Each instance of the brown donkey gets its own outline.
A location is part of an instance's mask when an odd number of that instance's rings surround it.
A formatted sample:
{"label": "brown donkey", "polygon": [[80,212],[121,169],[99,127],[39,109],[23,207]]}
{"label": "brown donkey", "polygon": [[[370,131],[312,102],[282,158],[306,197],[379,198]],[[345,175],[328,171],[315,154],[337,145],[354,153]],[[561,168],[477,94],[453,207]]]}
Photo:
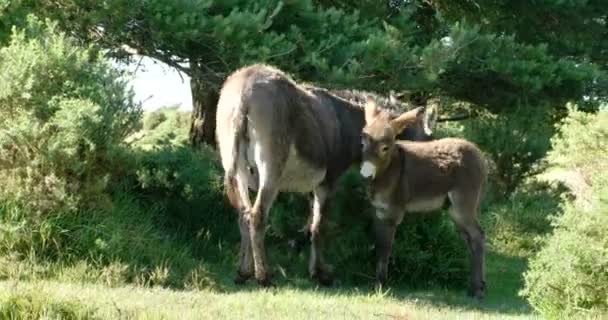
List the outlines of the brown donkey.
{"label": "brown donkey", "polygon": [[465,241],[470,252],[471,274],[471,285],[469,294],[479,299],[483,298],[485,289],[484,270],[484,233],[479,224],[477,218],[483,186],[487,176],[486,162],[480,150],[473,144],[463,139],[449,138],[420,142],[396,140],[397,133],[416,121],[416,114],[420,109],[410,111],[393,119],[385,112],[379,109],[373,99],[369,96],[365,108],[365,126],[362,133],[362,159],[361,174],[369,180],[369,190],[372,204],[376,210],[375,227],[377,262],[376,277],[379,284],[385,283],[387,276],[387,268],[396,229],[407,211],[430,211],[441,207],[447,195],[451,203],[450,217]]}
{"label": "brown donkey", "polygon": [[[312,244],[309,265],[310,275],[323,284],[330,284],[332,280],[322,255],[319,229],[327,202],[339,177],[354,163],[361,160],[360,134],[365,124],[363,107],[367,93],[356,91],[333,91],[297,84],[281,71],[271,66],[257,64],[238,69],[228,77],[221,89],[217,112],[216,137],[225,174],[224,182],[227,195],[232,205],[239,210],[239,225],[241,236],[238,273],[234,281],[241,284],[253,275],[262,286],[270,284],[265,255],[264,240],[265,227],[268,213],[279,191],[313,192],[314,196],[309,229]],[[252,205],[248,190],[257,190],[257,195]],[[383,99],[382,104],[391,107],[390,99]]]}

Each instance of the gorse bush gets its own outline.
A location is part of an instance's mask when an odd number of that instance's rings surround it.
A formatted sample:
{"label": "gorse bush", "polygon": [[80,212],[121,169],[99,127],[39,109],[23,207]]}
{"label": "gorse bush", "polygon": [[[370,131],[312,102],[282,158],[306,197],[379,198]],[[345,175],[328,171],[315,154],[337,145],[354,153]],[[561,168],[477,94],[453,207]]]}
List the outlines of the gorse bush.
{"label": "gorse bush", "polygon": [[0,49],[0,178],[7,187],[0,190],[0,195],[5,199],[12,199],[38,213],[48,212],[54,210],[73,210],[82,203],[94,205],[102,202],[103,192],[112,172],[112,159],[118,153],[116,149],[123,139],[137,127],[140,114],[140,108],[132,102],[132,92],[125,90],[125,83],[101,56],[90,50],[78,48],[66,35],[55,32],[53,23],[44,23],[30,17],[29,29],[22,31],[14,30],[9,46]]}
{"label": "gorse bush", "polygon": [[217,155],[212,151],[205,148],[201,152],[196,152],[183,145],[170,145],[147,150],[136,151],[137,167],[129,182],[133,184],[129,188],[139,199],[146,200],[164,210],[165,227],[181,231],[184,236],[203,239],[205,243],[216,244],[220,241],[228,240],[236,245],[238,241],[238,229],[236,225],[236,215],[225,200],[222,190],[222,182],[221,178],[223,174]]}
{"label": "gorse bush", "polygon": [[560,128],[560,133],[552,139],[553,148],[547,158],[549,165],[579,172],[590,187],[589,203],[585,205],[569,202],[563,206],[564,213],[554,219],[554,232],[544,239],[542,250],[530,261],[530,268],[525,275],[525,288],[522,292],[534,307],[544,315],[553,318],[562,318],[569,315],[583,313],[589,315],[594,313],[603,314],[608,313],[608,150],[608,114],[606,110],[593,114],[589,114],[572,109]]}
{"label": "gorse bush", "polygon": [[191,112],[179,111],[178,107],[164,107],[157,110],[145,113],[143,117],[143,129],[128,138],[128,140],[138,147],[143,148],[149,148],[161,144],[180,144],[187,141],[191,122]]}
{"label": "gorse bush", "polygon": [[14,28],[9,45],[0,49],[0,176],[3,186],[0,190],[1,220],[4,226],[0,231],[0,252],[21,248],[13,252],[35,251],[39,254],[54,246],[55,255],[61,245],[64,233],[55,222],[65,215],[76,214],[82,210],[109,208],[111,203],[108,185],[112,179],[120,175],[121,159],[125,154],[121,144],[125,137],[139,127],[140,107],[132,102],[132,92],[125,89],[125,82],[103,57],[92,50],[78,47],[70,38],[56,31],[53,23],[40,21],[29,16],[29,28],[19,31]]}

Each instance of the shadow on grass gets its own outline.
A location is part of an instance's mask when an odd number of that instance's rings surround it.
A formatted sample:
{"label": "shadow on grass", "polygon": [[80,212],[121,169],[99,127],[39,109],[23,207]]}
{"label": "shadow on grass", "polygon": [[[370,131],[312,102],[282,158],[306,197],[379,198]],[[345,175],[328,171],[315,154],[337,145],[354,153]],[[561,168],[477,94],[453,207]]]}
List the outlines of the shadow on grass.
{"label": "shadow on grass", "polygon": [[306,291],[315,291],[324,295],[339,296],[368,296],[377,294],[384,295],[388,298],[426,304],[439,307],[453,308],[491,313],[510,314],[531,314],[532,310],[525,300],[518,295],[518,291],[523,287],[522,275],[526,267],[526,259],[521,257],[505,256],[491,251],[486,258],[486,272],[487,292],[485,298],[481,303],[466,296],[466,288],[445,288],[433,287],[425,288],[421,287],[413,288],[402,286],[389,285],[384,292],[379,292],[373,288],[373,282],[371,278],[368,285],[355,285],[347,283],[340,284],[339,280],[333,287],[320,287],[304,276],[295,276],[286,278],[275,275],[274,287],[266,289],[259,286],[253,279],[242,285],[235,285],[231,277],[234,273],[234,267],[227,274],[226,266],[215,270],[218,291],[227,293],[244,292],[254,292],[260,290],[274,290],[278,293],[285,289],[290,289]]}

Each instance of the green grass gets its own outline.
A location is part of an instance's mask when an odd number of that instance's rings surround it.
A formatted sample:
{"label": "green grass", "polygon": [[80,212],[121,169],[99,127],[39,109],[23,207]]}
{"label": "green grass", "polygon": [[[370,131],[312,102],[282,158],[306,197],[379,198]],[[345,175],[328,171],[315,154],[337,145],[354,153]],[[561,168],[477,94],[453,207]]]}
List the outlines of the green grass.
{"label": "green grass", "polygon": [[[507,313],[470,302],[466,302],[450,293],[435,291],[406,294],[384,293],[353,289],[306,289],[290,286],[283,286],[272,289],[260,289],[252,286],[224,291],[176,291],[159,288],[124,287],[110,288],[99,285],[71,284],[44,281],[36,282],[19,282],[5,281],[0,283],[0,315],[4,318],[37,318],[42,317],[68,319],[99,319],[122,318],[153,319],[355,319],[500,319],[525,319],[534,317],[524,311]],[[451,303],[438,303],[436,299],[443,300],[452,295]]]}
{"label": "green grass", "polygon": [[125,285],[114,287],[100,283],[80,282],[62,282],[34,279],[26,281],[5,280],[0,282],[0,318],[19,319],[49,318],[54,319],[102,319],[125,318],[150,319],[315,319],[526,319],[535,317],[528,305],[517,294],[522,285],[521,274],[525,267],[525,261],[521,258],[503,256],[491,253],[487,260],[488,293],[486,299],[480,303],[466,297],[464,291],[433,288],[410,290],[406,288],[389,288],[381,292],[367,287],[337,286],[330,288],[319,288],[302,276],[295,276],[289,280],[278,277],[275,288],[267,289],[259,288],[253,281],[241,287],[233,285],[231,279],[233,269],[216,270],[211,276],[216,280],[216,287],[199,290],[177,290],[158,287]]}

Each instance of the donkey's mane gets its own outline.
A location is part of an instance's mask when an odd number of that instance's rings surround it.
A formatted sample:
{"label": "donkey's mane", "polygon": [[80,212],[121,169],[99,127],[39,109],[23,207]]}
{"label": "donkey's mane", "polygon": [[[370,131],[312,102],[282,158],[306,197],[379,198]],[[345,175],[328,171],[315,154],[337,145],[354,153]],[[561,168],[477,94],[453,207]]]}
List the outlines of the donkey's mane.
{"label": "donkey's mane", "polygon": [[362,107],[365,105],[367,97],[370,96],[375,100],[377,104],[391,111],[396,111],[396,107],[388,99],[383,96],[373,92],[353,89],[332,89],[328,91],[329,93],[339,97],[355,105]]}
{"label": "donkey's mane", "polygon": [[307,91],[322,91],[334,97],[344,101],[350,106],[357,109],[363,109],[366,103],[367,97],[371,96],[380,107],[391,114],[395,114],[399,112],[400,106],[390,102],[388,98],[374,92],[354,89],[329,89],[313,85],[308,83],[298,84]]}

